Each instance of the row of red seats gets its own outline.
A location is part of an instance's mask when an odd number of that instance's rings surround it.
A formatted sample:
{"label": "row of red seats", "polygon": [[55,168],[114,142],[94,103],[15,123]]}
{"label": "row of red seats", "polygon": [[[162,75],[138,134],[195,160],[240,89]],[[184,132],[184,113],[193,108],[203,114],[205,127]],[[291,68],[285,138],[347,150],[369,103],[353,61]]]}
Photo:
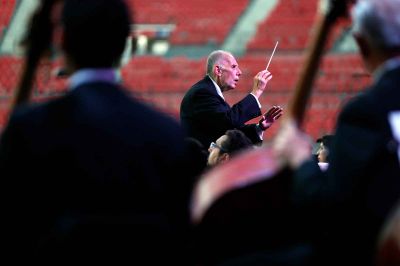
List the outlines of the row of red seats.
{"label": "row of red seats", "polygon": [[5,100],[0,98],[0,133],[1,133],[4,127],[7,123],[9,117],[10,105],[10,101]]}
{"label": "row of red seats", "polygon": [[[184,57],[168,58],[143,56],[134,58],[122,68],[122,77],[127,86],[134,91],[145,92],[184,92],[194,83],[205,75],[205,58],[192,60]],[[354,55],[330,55],[323,59],[316,78],[315,91],[350,92],[358,91],[370,83],[371,77],[364,72],[359,56]],[[303,56],[285,56],[275,55],[269,69],[274,76],[268,86],[270,91],[293,91],[300,74],[303,63]],[[59,66],[59,62],[55,61],[42,64],[38,71],[39,76],[35,85],[35,93],[42,94],[62,93],[65,87],[65,80],[54,78],[54,72]],[[17,84],[17,78],[21,69],[22,62],[20,58],[8,56],[0,56],[1,71],[0,80],[0,91],[1,95],[11,94]],[[254,75],[264,68],[268,58],[249,56],[237,58],[243,73],[237,91],[247,92],[251,89]]]}
{"label": "row of red seats", "polygon": [[[56,94],[62,94],[65,90],[66,84],[66,80],[58,78],[54,75],[59,68],[61,63],[56,60],[54,61],[43,60],[40,64],[37,70],[37,77],[34,82],[33,89],[33,96],[50,96]],[[0,56],[0,97],[10,97],[14,94],[18,84],[20,74],[22,70],[23,59],[19,57],[11,56]]]}
{"label": "row of red seats", "polygon": [[138,0],[128,0],[134,12],[134,19],[136,23],[146,24],[147,23],[167,23],[185,21],[208,18],[211,19],[219,19],[217,17],[226,14],[230,14],[232,18],[237,13],[242,12],[249,2],[248,0],[236,0],[234,4],[228,5],[222,1],[218,2],[211,0],[192,0],[190,1],[174,0],[165,1],[161,0],[155,0],[146,2]]}
{"label": "row of red seats", "polygon": [[293,0],[289,1],[279,1],[277,5],[268,17],[264,21],[259,24],[256,35],[254,37],[247,45],[248,51],[257,51],[261,50],[272,49],[277,41],[280,41],[279,50],[298,50],[300,51],[306,48],[308,41],[317,13],[317,9],[319,1],[315,0]]}
{"label": "row of red seats", "polygon": [[2,40],[3,34],[11,19],[16,5],[16,1],[14,0],[0,0],[0,41]]}
{"label": "row of red seats", "polygon": [[[159,57],[139,57],[131,60],[122,70],[123,77],[128,86],[142,92],[180,92],[185,91],[195,82],[205,75],[205,58],[194,60],[179,58],[175,58],[167,59]],[[329,55],[322,60],[321,66],[317,74],[317,78],[315,84],[316,90],[327,91],[358,91],[370,82],[370,76],[365,74],[359,57],[351,54],[345,55]],[[279,55],[275,55],[269,69],[273,75],[273,79],[269,85],[269,90],[274,91],[288,91],[293,90],[300,75],[301,68],[304,63],[304,57],[297,55],[283,56]],[[252,85],[254,75],[264,68],[268,58],[263,58],[260,56],[245,56],[238,59],[242,74],[238,90],[241,91],[249,91]]]}
{"label": "row of red seats", "polygon": [[176,26],[170,37],[170,43],[177,45],[206,44],[211,42],[221,44],[238,19],[241,14],[245,9],[249,2],[248,0],[236,0],[234,4],[227,4],[222,1],[220,2],[212,0],[196,0],[188,1],[172,0],[168,1],[156,0],[146,2],[137,0],[129,0],[134,11],[134,17],[135,23],[142,24],[175,24]]}
{"label": "row of red seats", "polygon": [[17,77],[18,77],[21,70],[22,61],[19,57],[9,56],[0,56],[0,95],[4,96],[6,95],[10,95],[14,89],[17,85]]}

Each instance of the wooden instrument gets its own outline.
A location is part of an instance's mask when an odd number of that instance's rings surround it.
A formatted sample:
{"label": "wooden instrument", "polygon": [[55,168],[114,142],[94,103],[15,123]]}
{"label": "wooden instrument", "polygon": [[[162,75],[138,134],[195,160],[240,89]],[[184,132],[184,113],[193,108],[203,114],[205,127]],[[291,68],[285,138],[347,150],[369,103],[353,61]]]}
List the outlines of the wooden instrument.
{"label": "wooden instrument", "polygon": [[27,33],[27,35],[23,43],[26,49],[25,54],[25,59],[22,67],[22,71],[14,99],[12,109],[14,109],[20,104],[28,102],[30,97],[35,76],[41,58],[48,52],[49,54],[53,31],[53,28],[51,18],[54,6],[59,0],[42,0],[38,8],[31,18],[30,27]]}

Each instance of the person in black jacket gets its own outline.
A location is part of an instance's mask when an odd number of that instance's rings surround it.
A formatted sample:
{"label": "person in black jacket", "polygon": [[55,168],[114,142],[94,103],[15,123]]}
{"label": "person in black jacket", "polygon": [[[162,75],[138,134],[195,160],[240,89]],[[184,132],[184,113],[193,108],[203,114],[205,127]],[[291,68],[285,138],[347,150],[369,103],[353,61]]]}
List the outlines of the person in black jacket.
{"label": "person in black jacket", "polygon": [[263,132],[273,124],[273,122],[281,116],[283,111],[281,107],[277,106],[273,106],[263,115],[258,124],[253,124],[245,125],[246,122],[261,115],[261,107],[259,99],[265,89],[267,84],[272,79],[272,74],[267,70],[261,71],[255,76],[251,93],[231,107],[224,99],[223,92],[235,89],[242,73],[236,60],[231,53],[220,50],[212,52],[208,57],[207,62],[207,75],[188,90],[181,103],[180,112],[181,123],[189,136],[198,139],[205,147],[209,147],[210,143],[220,137],[229,129],[239,129],[244,132],[249,139],[254,143],[261,143]]}
{"label": "person in black jacket", "polygon": [[323,265],[337,265],[344,261],[351,264],[373,265],[378,233],[389,213],[400,197],[400,169],[397,156],[397,146],[388,121],[389,114],[400,110],[400,21],[398,17],[400,6],[400,0],[366,0],[357,2],[353,9],[353,33],[366,68],[373,76],[373,82],[369,88],[349,102],[340,113],[335,134],[330,151],[329,168],[323,173],[313,161],[308,160],[310,148],[308,137],[298,129],[294,123],[289,122],[282,128],[274,145],[277,153],[283,161],[287,161],[295,171],[292,188],[292,199],[297,206],[313,210],[314,216],[312,220],[319,221],[323,228],[320,257]]}
{"label": "person in black jacket", "polygon": [[[0,171],[2,179],[2,233],[3,259],[12,265],[37,263],[43,265],[70,265],[76,263],[109,263],[113,265],[142,263],[148,265],[172,264],[188,265],[186,258],[186,233],[189,226],[187,211],[190,180],[184,166],[184,134],[177,122],[133,98],[119,83],[114,68],[118,66],[131,26],[129,10],[124,0],[66,0],[62,2],[60,22],[57,18],[56,8],[51,13],[55,21],[62,24],[62,51],[65,56],[66,68],[72,75],[69,80],[68,92],[62,97],[37,105],[22,105],[15,110],[2,136],[0,146]],[[36,19],[44,18],[40,12],[36,14]],[[31,38],[35,37],[41,31],[32,33]]]}

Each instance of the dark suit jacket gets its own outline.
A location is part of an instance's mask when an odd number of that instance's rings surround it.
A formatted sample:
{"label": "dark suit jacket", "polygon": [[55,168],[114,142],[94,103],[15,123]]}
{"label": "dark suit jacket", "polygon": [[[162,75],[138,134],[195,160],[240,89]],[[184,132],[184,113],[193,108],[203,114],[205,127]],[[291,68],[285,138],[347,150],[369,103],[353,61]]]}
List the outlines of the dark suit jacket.
{"label": "dark suit jacket", "polygon": [[180,117],[182,126],[187,130],[187,134],[191,137],[198,139],[204,146],[208,148],[210,144],[221,136],[225,134],[226,130],[233,129],[241,129],[253,143],[259,143],[261,140],[256,131],[255,124],[249,125],[245,125],[246,122],[262,114],[255,98],[250,94],[240,101],[231,107],[226,103],[224,99],[217,94],[215,87],[210,78],[207,76],[192,86],[183,98],[180,109]]}
{"label": "dark suit jacket", "polygon": [[309,162],[302,165],[298,170],[294,178],[294,201],[300,205],[312,207],[314,211],[316,220],[324,216],[325,220],[321,221],[322,230],[327,238],[323,240],[328,254],[323,262],[337,265],[345,259],[347,263],[354,264],[370,265],[374,251],[377,234],[385,218],[400,196],[400,169],[392,134],[388,120],[388,113],[394,110],[400,110],[400,67],[385,73],[381,79],[363,94],[348,103],[339,115],[335,136],[330,155],[330,165],[327,172],[321,173],[315,162]]}
{"label": "dark suit jacket", "polygon": [[35,107],[23,107],[15,112],[3,134],[0,149],[0,171],[2,179],[2,209],[3,225],[1,241],[5,247],[4,253],[16,263],[24,260],[55,265],[87,261],[91,263],[111,260],[113,265],[118,265],[120,261],[127,264],[142,259],[148,264],[180,263],[186,254],[182,246],[182,237],[188,227],[186,207],[189,190],[187,183],[189,179],[182,166],[183,136],[178,123],[126,95],[119,87],[106,83],[88,83],[80,86],[61,98]]}

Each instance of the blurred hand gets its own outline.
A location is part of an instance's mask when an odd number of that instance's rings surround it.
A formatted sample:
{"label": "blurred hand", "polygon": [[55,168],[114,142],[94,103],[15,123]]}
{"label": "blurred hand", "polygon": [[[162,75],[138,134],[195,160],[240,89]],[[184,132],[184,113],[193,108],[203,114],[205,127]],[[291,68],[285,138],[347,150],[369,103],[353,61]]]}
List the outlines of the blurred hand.
{"label": "blurred hand", "polygon": [[254,77],[253,82],[252,94],[256,96],[258,98],[261,96],[265,89],[267,84],[272,78],[272,74],[267,70],[264,70],[260,72]]}
{"label": "blurred hand", "polygon": [[259,123],[258,123],[261,129],[264,130],[268,129],[277,119],[282,116],[283,112],[283,108],[279,106],[273,106],[265,113],[259,121]]}
{"label": "blurred hand", "polygon": [[303,163],[311,157],[312,153],[312,139],[307,135],[301,131],[293,120],[286,120],[283,124],[273,142],[273,150],[277,157],[288,164],[291,168],[297,168]]}

